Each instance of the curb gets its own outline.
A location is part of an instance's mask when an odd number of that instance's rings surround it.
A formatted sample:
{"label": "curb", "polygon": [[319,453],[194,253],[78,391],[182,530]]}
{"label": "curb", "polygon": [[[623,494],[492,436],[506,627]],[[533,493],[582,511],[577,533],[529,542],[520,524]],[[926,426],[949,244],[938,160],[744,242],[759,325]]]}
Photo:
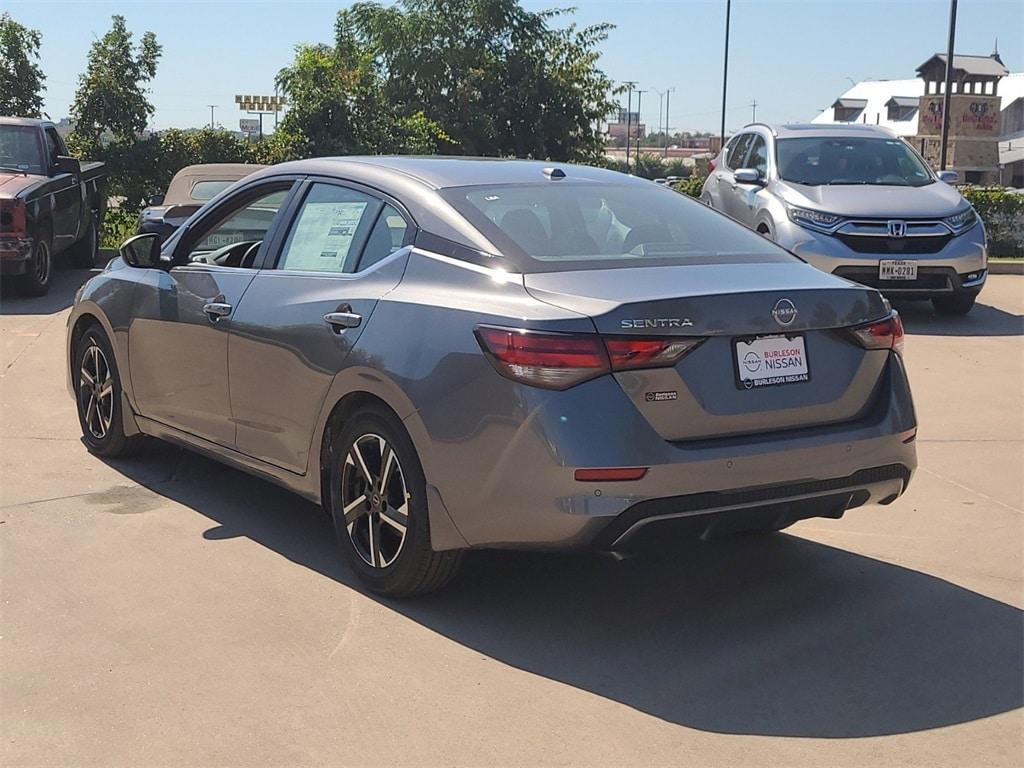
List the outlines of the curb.
{"label": "curb", "polygon": [[1024,259],[1019,260],[1007,261],[989,261],[988,266],[989,274],[1002,275],[1024,275]]}

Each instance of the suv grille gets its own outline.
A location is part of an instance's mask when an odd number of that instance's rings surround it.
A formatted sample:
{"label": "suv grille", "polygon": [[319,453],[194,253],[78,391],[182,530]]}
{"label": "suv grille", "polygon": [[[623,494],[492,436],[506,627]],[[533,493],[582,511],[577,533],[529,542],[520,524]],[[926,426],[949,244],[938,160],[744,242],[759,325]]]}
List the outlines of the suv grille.
{"label": "suv grille", "polygon": [[942,250],[951,238],[952,234],[905,237],[901,238],[895,238],[837,233],[836,237],[857,253],[878,254],[933,254]]}

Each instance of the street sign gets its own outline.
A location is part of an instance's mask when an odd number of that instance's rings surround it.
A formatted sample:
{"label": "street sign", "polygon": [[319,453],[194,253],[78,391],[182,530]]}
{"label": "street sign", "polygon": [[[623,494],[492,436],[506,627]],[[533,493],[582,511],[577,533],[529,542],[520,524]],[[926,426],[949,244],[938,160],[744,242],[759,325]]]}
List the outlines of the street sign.
{"label": "street sign", "polygon": [[259,119],[241,118],[239,121],[239,127],[241,132],[246,133],[258,133],[260,129]]}

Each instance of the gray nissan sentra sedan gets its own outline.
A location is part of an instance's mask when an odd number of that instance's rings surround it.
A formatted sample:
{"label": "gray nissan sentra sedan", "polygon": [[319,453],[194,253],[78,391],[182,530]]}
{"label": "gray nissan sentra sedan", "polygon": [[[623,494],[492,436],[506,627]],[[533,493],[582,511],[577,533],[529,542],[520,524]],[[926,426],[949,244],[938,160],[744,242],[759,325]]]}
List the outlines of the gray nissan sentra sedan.
{"label": "gray nissan sentra sedan", "polygon": [[67,358],[85,444],[98,456],[126,456],[144,434],[175,442],[285,486],[323,506],[333,517],[342,554],[372,590],[407,596],[439,588],[452,577],[466,548],[594,548],[622,554],[675,533],[696,536],[779,529],[808,516],[839,517],[853,506],[892,502],[905,490],[915,467],[916,420],[901,352],[904,329],[878,291],[817,270],[757,234],[667,188],[602,169],[526,161],[374,157],[307,160],[270,167],[235,184],[198,211],[161,248],[154,234],[127,240],[118,259],[81,289],[69,318]]}

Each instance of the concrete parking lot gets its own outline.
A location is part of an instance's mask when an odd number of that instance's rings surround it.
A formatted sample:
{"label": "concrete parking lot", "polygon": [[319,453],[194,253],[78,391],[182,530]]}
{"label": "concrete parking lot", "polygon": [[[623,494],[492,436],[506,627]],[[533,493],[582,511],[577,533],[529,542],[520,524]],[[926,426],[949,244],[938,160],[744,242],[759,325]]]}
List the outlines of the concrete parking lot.
{"label": "concrete parking lot", "polygon": [[85,452],[64,379],[63,347],[67,307],[86,273],[59,271],[51,295],[30,301],[3,295],[0,322],[0,599],[0,761],[5,765],[756,765],[1021,765],[1024,734],[1022,650],[1024,519],[1024,276],[993,276],[973,314],[964,319],[938,318],[927,304],[902,307],[909,333],[906,353],[920,415],[920,469],[908,493],[893,506],[853,510],[841,521],[806,521],[776,536],[684,546],[671,556],[626,560],[477,552],[449,591],[413,602],[391,602],[366,595],[335,555],[329,524],[319,509],[267,483],[166,445],[153,444],[136,460],[104,463]]}

